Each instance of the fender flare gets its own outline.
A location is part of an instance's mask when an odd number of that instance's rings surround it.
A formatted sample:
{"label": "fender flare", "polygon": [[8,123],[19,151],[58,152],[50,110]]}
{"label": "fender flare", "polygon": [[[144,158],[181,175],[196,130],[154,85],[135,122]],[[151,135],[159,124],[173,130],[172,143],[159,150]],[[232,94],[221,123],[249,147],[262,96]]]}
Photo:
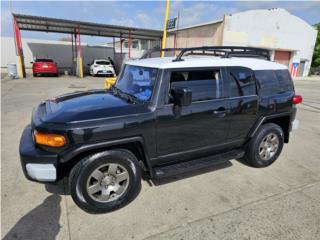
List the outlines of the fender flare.
{"label": "fender flare", "polygon": [[290,116],[290,112],[285,112],[283,113],[275,114],[267,116],[262,117],[257,121],[256,122],[254,126],[250,131],[248,135],[249,139],[253,137],[261,125],[268,120],[275,118],[287,116],[291,117]]}
{"label": "fender flare", "polygon": [[146,166],[150,172],[151,175],[152,173],[152,168],[149,157],[146,151],[145,150],[146,148],[144,140],[141,136],[135,136],[137,137],[132,137],[114,140],[111,140],[94,143],[86,144],[81,145],[73,147],[74,148],[65,151],[60,154],[59,153],[60,161],[61,163],[65,163],[82,153],[88,151],[102,148],[115,146],[123,144],[134,143],[140,143],[143,149],[142,150],[147,166]]}

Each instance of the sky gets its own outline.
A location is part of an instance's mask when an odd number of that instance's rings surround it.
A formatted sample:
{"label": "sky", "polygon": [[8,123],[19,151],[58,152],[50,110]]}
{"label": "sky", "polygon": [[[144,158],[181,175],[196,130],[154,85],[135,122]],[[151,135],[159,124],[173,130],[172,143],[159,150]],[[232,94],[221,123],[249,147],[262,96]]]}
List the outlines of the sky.
{"label": "sky", "polygon": [[[91,1],[1,1],[1,36],[13,36],[12,25],[11,12],[23,14],[50,17],[66,19],[118,25],[155,29],[162,29],[164,20],[165,8],[165,1],[99,1],[97,2]],[[179,11],[180,19],[180,27],[188,26],[216,20],[222,18],[224,14],[228,14],[255,9],[283,8],[287,10],[291,13],[301,18],[311,25],[320,22],[320,1],[219,1],[175,1],[171,0],[170,9],[170,18],[176,17]],[[32,38],[56,40],[61,38],[70,37],[66,34],[44,33],[22,31],[22,38]],[[111,41],[107,38],[86,36],[82,36],[80,41],[93,45]]]}

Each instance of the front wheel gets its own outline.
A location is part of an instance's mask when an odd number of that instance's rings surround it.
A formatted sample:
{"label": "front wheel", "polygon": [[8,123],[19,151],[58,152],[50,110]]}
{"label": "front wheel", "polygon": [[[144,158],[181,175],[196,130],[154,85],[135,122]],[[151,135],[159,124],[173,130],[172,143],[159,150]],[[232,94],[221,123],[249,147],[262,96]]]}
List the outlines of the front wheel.
{"label": "front wheel", "polygon": [[246,152],[244,159],[251,165],[255,167],[265,167],[271,165],[279,156],[282,150],[284,142],[284,136],[282,128],[280,126],[273,123],[268,123],[261,126],[258,131],[255,135],[250,141],[248,146]]}
{"label": "front wheel", "polygon": [[117,149],[93,154],[80,161],[72,170],[70,174],[70,189],[73,200],[79,207],[88,212],[93,213],[105,213],[115,210],[124,206],[134,199],[139,193],[141,186],[141,170],[135,155],[129,151],[122,149]]}

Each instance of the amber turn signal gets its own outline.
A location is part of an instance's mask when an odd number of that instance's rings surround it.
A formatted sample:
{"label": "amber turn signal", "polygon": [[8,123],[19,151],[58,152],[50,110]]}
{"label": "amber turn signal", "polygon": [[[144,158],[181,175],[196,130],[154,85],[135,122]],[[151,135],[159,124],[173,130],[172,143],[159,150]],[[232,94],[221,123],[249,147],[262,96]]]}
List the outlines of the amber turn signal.
{"label": "amber turn signal", "polygon": [[53,147],[61,147],[65,145],[66,144],[66,140],[64,136],[55,134],[45,133],[44,133],[36,131],[34,133],[35,141],[37,144],[50,146]]}

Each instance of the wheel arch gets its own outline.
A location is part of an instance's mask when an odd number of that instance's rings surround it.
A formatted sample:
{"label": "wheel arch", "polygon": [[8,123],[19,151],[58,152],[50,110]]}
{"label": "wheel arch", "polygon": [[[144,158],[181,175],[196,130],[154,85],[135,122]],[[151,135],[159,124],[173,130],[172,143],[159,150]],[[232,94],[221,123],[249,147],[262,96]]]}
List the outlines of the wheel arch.
{"label": "wheel arch", "polygon": [[99,152],[115,149],[125,149],[130,151],[136,156],[143,171],[148,172],[151,178],[153,173],[149,158],[146,149],[143,138],[141,137],[134,137],[118,140],[102,142],[91,144],[83,145],[65,153],[60,156],[60,164],[63,165],[60,169],[64,171],[61,172],[61,177],[67,176],[75,165],[77,163],[82,159],[87,156],[94,153]]}
{"label": "wheel arch", "polygon": [[261,118],[260,121],[258,121],[254,128],[250,131],[249,136],[251,138],[253,137],[258,130],[261,125],[268,123],[272,123],[276,124],[281,127],[282,130],[284,134],[284,143],[288,143],[289,142],[290,130],[290,114],[288,113],[284,113],[286,114],[280,114],[268,116]]}

